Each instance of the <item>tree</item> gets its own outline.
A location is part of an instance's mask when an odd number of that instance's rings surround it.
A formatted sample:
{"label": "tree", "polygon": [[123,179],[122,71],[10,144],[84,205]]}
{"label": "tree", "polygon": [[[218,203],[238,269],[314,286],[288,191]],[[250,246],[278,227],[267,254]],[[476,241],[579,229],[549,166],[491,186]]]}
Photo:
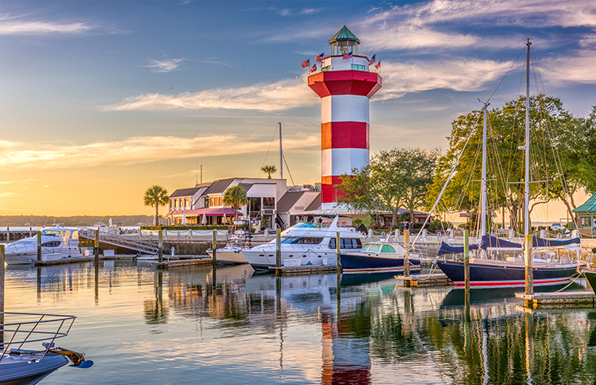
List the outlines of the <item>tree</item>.
{"label": "tree", "polygon": [[166,190],[160,186],[154,185],[146,190],[144,196],[144,205],[153,207],[154,205],[156,210],[154,224],[156,227],[158,224],[158,219],[159,215],[158,210],[159,206],[164,206],[168,204],[169,198],[168,194]]}
{"label": "tree", "polygon": [[276,166],[274,165],[266,165],[261,168],[261,171],[267,174],[268,174],[268,179],[271,179],[271,174],[276,172],[277,170]]}
{"label": "tree", "polygon": [[354,211],[367,211],[371,213],[382,211],[390,211],[392,215],[392,226],[397,226],[399,208],[406,208],[412,212],[423,205],[428,186],[432,181],[433,172],[439,155],[439,150],[432,150],[428,151],[415,148],[404,148],[381,152],[373,156],[369,165],[361,169],[352,170],[353,176],[342,175],[342,182],[336,186],[340,193],[337,201],[348,204]]}
{"label": "tree", "polygon": [[228,188],[224,194],[223,201],[224,204],[230,206],[234,209],[234,221],[236,221],[237,215],[237,210],[243,205],[248,204],[248,199],[245,190],[241,186],[238,185]]}

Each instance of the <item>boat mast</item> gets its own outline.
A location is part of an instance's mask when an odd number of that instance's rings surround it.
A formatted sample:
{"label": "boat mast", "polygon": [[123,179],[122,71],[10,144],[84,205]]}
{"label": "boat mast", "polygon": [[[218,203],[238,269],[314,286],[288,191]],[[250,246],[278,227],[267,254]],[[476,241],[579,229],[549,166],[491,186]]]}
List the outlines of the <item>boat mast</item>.
{"label": "boat mast", "polygon": [[530,53],[531,43],[528,37],[527,44],[526,75],[526,119],[525,142],[524,151],[525,149],[525,189],[524,196],[525,194],[524,213],[524,235],[530,235],[530,223],[529,206],[530,190],[529,186],[530,182],[530,109],[530,99],[529,95],[530,81]]}
{"label": "boat mast", "polygon": [[281,122],[278,122],[279,126],[279,130],[280,152],[280,179],[283,179],[283,158],[282,139],[282,126]]}
{"label": "boat mast", "polygon": [[487,109],[488,103],[484,103],[483,110],[484,121],[483,124],[483,138],[482,161],[482,166],[481,189],[481,219],[480,238],[486,234],[486,227],[487,205],[487,138]]}

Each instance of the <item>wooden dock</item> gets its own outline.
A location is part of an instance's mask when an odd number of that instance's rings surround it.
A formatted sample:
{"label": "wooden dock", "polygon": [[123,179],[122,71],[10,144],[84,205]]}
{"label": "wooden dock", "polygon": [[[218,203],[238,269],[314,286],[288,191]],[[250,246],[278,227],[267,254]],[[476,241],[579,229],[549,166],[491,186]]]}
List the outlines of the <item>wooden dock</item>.
{"label": "wooden dock", "polygon": [[[65,258],[56,260],[44,261],[33,261],[34,266],[50,266],[68,264],[77,263],[94,262],[95,258],[92,256],[81,256],[83,257]],[[99,259],[100,261],[113,260],[132,260],[134,256],[130,255],[116,255],[112,256],[100,256]]]}
{"label": "wooden dock", "polygon": [[441,274],[426,274],[410,275],[409,277],[399,276],[394,277],[398,280],[398,286],[409,287],[427,287],[431,286],[435,287],[444,286],[452,286],[453,282],[444,274],[440,273]]}
{"label": "wooden dock", "polygon": [[337,266],[335,265],[328,266],[318,265],[306,265],[304,266],[284,266],[280,267],[270,266],[269,269],[274,272],[276,276],[297,275],[320,274],[333,273],[337,272]]}
{"label": "wooden dock", "polygon": [[155,267],[158,269],[165,269],[181,267],[190,267],[197,266],[212,265],[213,261],[211,257],[206,256],[206,257],[195,258],[172,260],[159,262],[155,262]]}
{"label": "wooden dock", "polygon": [[524,300],[526,307],[534,309],[543,308],[568,308],[573,307],[592,308],[596,307],[596,294],[592,291],[564,291],[566,292],[544,293],[536,293],[529,295],[522,293],[516,293],[516,298]]}

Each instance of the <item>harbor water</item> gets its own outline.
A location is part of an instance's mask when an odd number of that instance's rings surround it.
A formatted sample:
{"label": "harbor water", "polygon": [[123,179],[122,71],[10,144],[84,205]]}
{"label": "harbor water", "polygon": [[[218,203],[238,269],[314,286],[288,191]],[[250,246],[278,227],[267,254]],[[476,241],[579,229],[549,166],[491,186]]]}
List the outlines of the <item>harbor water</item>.
{"label": "harbor water", "polygon": [[[51,374],[41,384],[411,384],[594,384],[596,380],[596,309],[524,310],[511,289],[472,291],[469,308],[465,306],[464,290],[448,288],[397,289],[393,276],[343,276],[339,289],[336,274],[287,277],[255,274],[249,265],[219,268],[215,272],[209,267],[156,270],[149,263],[121,261],[102,261],[97,269],[91,263],[41,267],[9,265],[6,280],[6,311],[76,315],[77,319],[68,337],[58,341],[57,345],[85,353],[96,365],[86,370],[66,366]],[[569,289],[583,289],[574,283]]]}

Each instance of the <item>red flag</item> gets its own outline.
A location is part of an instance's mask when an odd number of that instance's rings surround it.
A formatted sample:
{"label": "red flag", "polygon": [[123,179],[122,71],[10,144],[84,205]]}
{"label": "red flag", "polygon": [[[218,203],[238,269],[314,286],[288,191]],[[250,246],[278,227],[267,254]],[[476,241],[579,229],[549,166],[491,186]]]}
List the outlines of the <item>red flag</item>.
{"label": "red flag", "polygon": [[316,71],[317,67],[316,62],[315,65],[314,63],[312,67],[311,67],[309,72],[312,73]]}
{"label": "red flag", "polygon": [[350,59],[352,58],[352,52],[351,52],[344,54],[342,57],[343,60]]}
{"label": "red flag", "polygon": [[309,59],[306,61],[302,62],[302,68],[308,67],[310,64],[310,59]]}

